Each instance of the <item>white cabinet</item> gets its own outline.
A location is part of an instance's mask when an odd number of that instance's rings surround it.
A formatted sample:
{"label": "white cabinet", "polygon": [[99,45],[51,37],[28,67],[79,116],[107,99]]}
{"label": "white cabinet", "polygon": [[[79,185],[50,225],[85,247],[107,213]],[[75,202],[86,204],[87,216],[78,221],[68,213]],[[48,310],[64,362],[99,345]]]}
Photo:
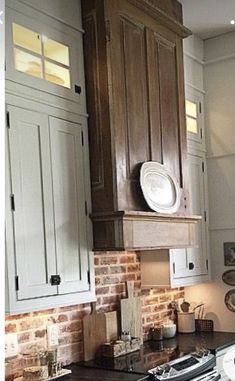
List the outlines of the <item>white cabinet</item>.
{"label": "white cabinet", "polygon": [[90,207],[89,198],[89,192],[87,178],[89,174],[87,163],[87,138],[82,121],[73,122],[38,112],[24,109],[11,105],[7,107],[9,123],[7,130],[7,153],[6,162],[7,166],[6,195],[7,274],[9,281],[6,289],[10,313],[22,312],[62,305],[82,303],[95,299],[94,290],[94,279],[90,237],[90,225],[88,213]]}
{"label": "white cabinet", "polygon": [[204,95],[199,91],[188,86],[186,86],[186,101],[185,105],[186,111],[186,116],[187,138],[187,144],[189,149],[192,148],[205,152],[205,140],[204,117]]}
{"label": "white cabinet", "polygon": [[188,177],[190,212],[194,215],[202,215],[201,221],[197,223],[196,232],[197,236],[198,246],[194,248],[170,249],[169,252],[162,250],[156,251],[151,253],[145,252],[141,254],[142,287],[170,286],[173,287],[187,286],[205,282],[210,280],[209,236],[208,227],[208,200],[207,171],[205,151],[204,128],[203,103],[203,95],[197,91],[192,89],[186,89],[187,138],[188,146]]}
{"label": "white cabinet", "polygon": [[10,169],[11,173],[11,193],[6,195],[8,202],[11,202],[15,241],[15,250],[16,272],[18,286],[17,294],[18,300],[28,299],[34,297],[39,297],[57,294],[57,287],[50,284],[50,278],[52,274],[56,274],[56,265],[54,231],[52,200],[52,187],[50,163],[49,131],[48,120],[48,116],[14,107],[8,107],[10,122],[10,128],[8,128]]}
{"label": "white cabinet", "polygon": [[[85,81],[83,57],[83,40],[82,42],[83,31],[81,26],[71,27],[68,20],[71,18],[71,12],[67,12],[66,24],[63,19],[63,13],[60,18],[64,21],[59,21],[58,18],[47,15],[44,9],[37,10],[34,4],[30,5],[31,1],[28,0],[29,5],[15,0],[8,0],[6,6],[6,90],[24,97],[63,109],[70,108],[73,112],[86,115],[85,88]],[[62,0],[57,0],[56,5],[61,3],[60,10],[65,8]],[[81,24],[81,14],[77,15],[78,24]],[[79,11],[80,3],[78,0],[79,6],[75,7],[75,12]]]}
{"label": "white cabinet", "polygon": [[209,265],[208,234],[208,221],[207,219],[208,211],[206,199],[206,165],[205,154],[204,157],[188,154],[189,187],[189,193],[191,209],[191,214],[201,215],[202,219],[198,222],[197,227],[198,247],[194,248],[176,249],[170,250],[171,270],[171,274],[172,286],[178,287],[176,286],[190,285],[203,282],[204,281],[209,280]]}
{"label": "white cabinet", "polygon": [[85,180],[83,152],[83,137],[82,126],[77,124],[51,117],[50,122],[51,152],[53,187],[54,210],[55,216],[55,230],[58,273],[61,278],[61,282],[58,287],[61,294],[76,292],[89,289],[88,276],[88,266],[87,245],[86,226],[85,222],[87,218],[87,210],[85,196]]}

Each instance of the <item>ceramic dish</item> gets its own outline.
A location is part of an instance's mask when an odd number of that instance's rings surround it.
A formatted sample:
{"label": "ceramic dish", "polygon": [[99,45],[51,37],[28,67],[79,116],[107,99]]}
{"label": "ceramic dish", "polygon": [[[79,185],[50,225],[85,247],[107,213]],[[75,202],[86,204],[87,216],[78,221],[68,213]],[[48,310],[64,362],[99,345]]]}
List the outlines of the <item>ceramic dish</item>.
{"label": "ceramic dish", "polygon": [[230,311],[235,312],[235,289],[228,291],[225,296],[225,303],[227,307]]}
{"label": "ceramic dish", "polygon": [[170,214],[174,213],[178,210],[180,203],[180,189],[176,181],[170,172],[166,168],[165,166],[159,163],[155,162],[146,162],[142,164],[140,172],[140,183],[143,194],[146,201],[149,207],[153,210],[160,213],[166,213]]}
{"label": "ceramic dish", "polygon": [[235,270],[229,270],[225,272],[224,272],[222,276],[223,282],[226,283],[226,284],[231,286],[235,286]]}

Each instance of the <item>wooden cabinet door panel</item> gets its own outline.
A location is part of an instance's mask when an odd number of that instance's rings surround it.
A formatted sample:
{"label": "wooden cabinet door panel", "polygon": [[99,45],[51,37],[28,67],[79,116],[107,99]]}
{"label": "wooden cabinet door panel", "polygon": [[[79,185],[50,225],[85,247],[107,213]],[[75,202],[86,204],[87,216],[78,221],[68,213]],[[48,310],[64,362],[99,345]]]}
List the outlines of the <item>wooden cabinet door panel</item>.
{"label": "wooden cabinet door panel", "polygon": [[19,277],[19,289],[17,293],[18,300],[52,295],[57,293],[57,287],[50,284],[50,276],[56,273],[53,212],[50,160],[49,131],[47,115],[45,115],[11,106],[7,106],[10,114],[9,143],[10,166],[12,186],[15,202],[15,210],[13,213],[15,248],[16,272]]}
{"label": "wooden cabinet door panel", "polygon": [[141,163],[150,159],[149,144],[149,125],[147,107],[147,91],[146,68],[145,45],[145,30],[143,26],[123,17],[120,19],[121,25],[121,45],[123,64],[124,91],[125,91],[124,99],[126,134],[125,138],[127,166],[126,165],[127,178],[138,180],[139,176],[138,165]]}
{"label": "wooden cabinet door panel", "polygon": [[61,278],[61,283],[59,286],[59,293],[61,294],[84,291],[89,289],[88,276],[88,261],[87,238],[86,230],[85,197],[84,167],[82,137],[82,127],[81,125],[50,117],[50,127],[51,145],[52,165],[53,187],[54,199],[55,227],[58,271]]}
{"label": "wooden cabinet door panel", "polygon": [[180,161],[179,138],[179,127],[178,104],[178,98],[177,75],[176,67],[177,63],[176,60],[176,44],[163,38],[155,33],[155,39],[157,46],[156,50],[158,63],[159,77],[160,106],[162,139],[163,163],[174,175],[180,186],[181,184]]}

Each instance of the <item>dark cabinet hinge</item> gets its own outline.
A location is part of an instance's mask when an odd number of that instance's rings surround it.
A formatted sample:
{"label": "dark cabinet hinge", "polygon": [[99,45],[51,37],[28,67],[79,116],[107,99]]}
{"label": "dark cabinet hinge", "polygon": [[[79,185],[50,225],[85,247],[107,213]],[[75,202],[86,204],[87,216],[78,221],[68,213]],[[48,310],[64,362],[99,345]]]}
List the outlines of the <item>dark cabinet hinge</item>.
{"label": "dark cabinet hinge", "polygon": [[209,266],[208,262],[208,258],[206,261],[206,267],[208,271]]}
{"label": "dark cabinet hinge", "polygon": [[84,146],[84,135],[82,130],[81,133],[82,146]]}
{"label": "dark cabinet hinge", "polygon": [[203,131],[201,127],[200,129],[200,137],[202,140],[203,136]]}
{"label": "dark cabinet hinge", "polygon": [[85,200],[85,214],[87,217],[88,213],[87,202]]}
{"label": "dark cabinet hinge", "polygon": [[202,163],[202,171],[204,174],[205,170],[205,166],[203,161]]}
{"label": "dark cabinet hinge", "polygon": [[175,275],[175,262],[173,262],[173,272]]}
{"label": "dark cabinet hinge", "polygon": [[208,212],[204,211],[204,220],[206,223],[207,219],[207,213]]}
{"label": "dark cabinet hinge", "polygon": [[202,106],[200,101],[199,104],[199,112],[202,113]]}
{"label": "dark cabinet hinge", "polygon": [[16,291],[19,291],[19,276],[15,276],[15,287]]}
{"label": "dark cabinet hinge", "polygon": [[14,211],[15,211],[15,203],[14,194],[11,194],[10,196],[11,210]]}
{"label": "dark cabinet hinge", "polygon": [[10,114],[8,111],[6,114],[6,122],[7,128],[10,128]]}
{"label": "dark cabinet hinge", "polygon": [[87,273],[87,278],[89,285],[90,283],[90,270],[88,270]]}

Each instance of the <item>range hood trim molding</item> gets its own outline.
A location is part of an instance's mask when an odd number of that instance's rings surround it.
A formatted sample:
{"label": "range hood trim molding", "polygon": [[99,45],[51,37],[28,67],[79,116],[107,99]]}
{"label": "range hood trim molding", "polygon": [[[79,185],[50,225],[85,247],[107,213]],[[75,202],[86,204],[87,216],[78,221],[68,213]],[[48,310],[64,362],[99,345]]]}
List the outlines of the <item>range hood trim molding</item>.
{"label": "range hood trim molding", "polygon": [[94,235],[95,239],[94,246],[94,250],[117,251],[123,251],[136,250],[134,251],[161,249],[191,247],[195,247],[197,243],[196,232],[196,224],[202,217],[193,215],[188,216],[163,214],[159,214],[155,212],[121,211],[116,212],[98,213],[91,214],[91,218],[93,222]]}

